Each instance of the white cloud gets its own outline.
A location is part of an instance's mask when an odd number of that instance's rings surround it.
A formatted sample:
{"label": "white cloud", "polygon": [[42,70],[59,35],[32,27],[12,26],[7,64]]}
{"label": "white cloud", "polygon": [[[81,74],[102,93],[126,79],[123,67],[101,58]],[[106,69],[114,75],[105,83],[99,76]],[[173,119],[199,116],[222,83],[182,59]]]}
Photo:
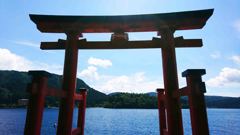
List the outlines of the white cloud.
{"label": "white cloud", "polygon": [[31,68],[32,63],[28,60],[23,57],[17,55],[11,52],[7,49],[4,49],[0,48],[0,59],[1,57],[0,64],[0,69],[3,70],[16,70],[25,71]]}
{"label": "white cloud", "polygon": [[162,81],[158,80],[151,80],[146,77],[144,73],[145,72],[140,72],[130,75],[111,76],[99,76],[102,78],[98,79],[102,81],[98,83],[93,87],[105,93],[120,92],[124,92],[141,93],[152,92],[156,90],[158,88],[163,88],[163,84]]}
{"label": "white cloud", "polygon": [[88,60],[88,64],[101,67],[106,68],[112,66],[112,62],[109,60],[105,59],[101,59],[90,57]]}
{"label": "white cloud", "polygon": [[218,76],[215,77],[210,79],[206,82],[208,86],[213,87],[218,87],[229,86],[227,87],[236,86],[240,86],[240,69],[226,67],[222,69]]}
{"label": "white cloud", "polygon": [[216,51],[217,52],[213,52],[210,56],[212,57],[210,58],[217,59],[221,57],[221,56],[220,52]]}
{"label": "white cloud", "polygon": [[4,49],[0,48],[0,59],[1,57],[0,64],[0,70],[15,70],[20,71],[37,70],[45,70],[52,73],[62,73],[62,67],[61,65],[53,64],[48,64],[36,61],[31,61],[23,57],[13,53],[7,49]]}
{"label": "white cloud", "polygon": [[133,74],[127,75],[119,75],[117,76],[100,74],[99,75],[97,66],[106,68],[112,66],[112,62],[109,60],[90,57],[88,61],[89,66],[85,69],[78,73],[78,76],[82,78],[90,85],[94,88],[100,91],[109,94],[107,93],[118,92],[124,92],[141,93],[152,92],[156,90],[158,88],[163,88],[163,82],[159,79],[154,79],[154,80],[147,77],[146,76],[144,72],[138,72]]}
{"label": "white cloud", "polygon": [[240,64],[240,55],[234,55],[236,56],[232,56],[231,59],[231,61],[232,59],[235,63]]}
{"label": "white cloud", "polygon": [[82,70],[79,74],[79,76],[89,80],[91,81],[100,79],[99,78],[99,74],[98,76],[97,68],[93,66],[90,66],[86,69]]}
{"label": "white cloud", "polygon": [[233,26],[234,26],[235,29],[239,32],[240,32],[240,19],[236,21],[235,21]]}
{"label": "white cloud", "polygon": [[30,41],[13,41],[13,43],[26,46],[33,47],[40,48],[40,44],[35,43]]}

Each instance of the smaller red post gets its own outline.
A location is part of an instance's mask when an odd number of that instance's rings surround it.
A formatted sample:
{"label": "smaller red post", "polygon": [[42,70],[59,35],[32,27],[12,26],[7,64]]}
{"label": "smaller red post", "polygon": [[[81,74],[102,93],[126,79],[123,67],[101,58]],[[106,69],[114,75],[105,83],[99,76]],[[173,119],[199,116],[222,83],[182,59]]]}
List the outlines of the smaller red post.
{"label": "smaller red post", "polygon": [[42,118],[44,107],[44,101],[46,93],[47,88],[47,84],[48,78],[50,75],[48,72],[44,71],[29,71],[29,74],[32,75],[33,78],[29,88],[28,91],[29,92],[31,93],[28,104],[26,121],[25,126],[24,134],[27,135],[40,135],[41,130]]}
{"label": "smaller red post", "polygon": [[207,113],[205,103],[204,93],[206,92],[205,84],[202,80],[201,76],[205,74],[207,74],[206,73],[205,69],[189,69],[185,71],[182,74],[183,77],[186,77],[187,81],[187,88],[189,92],[188,98],[189,102],[190,111],[192,130],[192,134],[195,135],[209,135],[209,129],[208,124]]}
{"label": "smaller red post", "polygon": [[77,126],[80,130],[80,134],[78,135],[84,135],[84,130],[85,120],[86,104],[87,93],[87,89],[83,88],[81,88],[80,91],[80,95],[82,95],[82,100],[80,100],[78,108],[78,119]]}
{"label": "smaller red post", "polygon": [[166,130],[166,116],[165,112],[164,99],[164,89],[157,89],[158,99],[158,107],[159,117],[159,121],[160,135],[164,135],[164,131]]}

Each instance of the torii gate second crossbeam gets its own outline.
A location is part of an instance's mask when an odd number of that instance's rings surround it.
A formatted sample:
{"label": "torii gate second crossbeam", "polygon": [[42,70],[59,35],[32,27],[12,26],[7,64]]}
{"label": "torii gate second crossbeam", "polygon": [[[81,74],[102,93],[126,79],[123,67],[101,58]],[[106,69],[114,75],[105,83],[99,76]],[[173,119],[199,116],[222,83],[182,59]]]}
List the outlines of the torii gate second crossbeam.
{"label": "torii gate second crossbeam", "polygon": [[[158,108],[162,108],[164,110],[159,111],[161,116],[160,120],[161,124],[160,129],[160,133],[166,135],[183,135],[183,130],[181,108],[179,100],[181,94],[178,83],[177,69],[175,48],[182,47],[202,47],[202,39],[185,39],[181,37],[174,38],[174,32],[178,30],[184,30],[199,29],[203,28],[209,18],[213,13],[213,9],[207,9],[209,10],[204,10],[180,12],[160,14],[133,15],[117,16],[65,16],[43,15],[30,15],[31,20],[36,24],[39,31],[50,33],[64,33],[68,36],[66,40],[59,39],[57,42],[41,42],[41,49],[45,50],[58,49],[65,49],[65,58],[63,76],[63,84],[62,88],[67,95],[63,98],[62,97],[59,113],[57,135],[72,135],[72,129],[73,113],[75,97],[78,54],[78,49],[130,49],[153,48],[161,48],[162,52],[162,58],[164,82],[164,87],[163,92],[160,90],[159,100],[161,96],[161,104],[163,100],[164,106]],[[161,38],[153,38],[152,40],[142,41],[129,41],[128,39],[127,32],[149,32],[154,31],[158,32]],[[100,42],[94,41],[88,41],[85,39],[79,39],[83,33],[113,33],[111,41],[104,41]],[[204,133],[208,135],[208,127],[199,125],[199,127],[193,127],[194,130],[204,127]],[[203,114],[205,123],[202,121],[202,125],[207,125],[207,116]],[[183,75],[189,76],[189,72],[196,74],[197,71],[192,72],[189,71]],[[191,74],[188,82],[194,83],[191,79]],[[205,109],[205,106],[203,105],[201,109]],[[192,132],[196,135],[199,134],[196,132]],[[197,111],[193,111],[194,114]],[[78,133],[82,135],[84,133]]]}

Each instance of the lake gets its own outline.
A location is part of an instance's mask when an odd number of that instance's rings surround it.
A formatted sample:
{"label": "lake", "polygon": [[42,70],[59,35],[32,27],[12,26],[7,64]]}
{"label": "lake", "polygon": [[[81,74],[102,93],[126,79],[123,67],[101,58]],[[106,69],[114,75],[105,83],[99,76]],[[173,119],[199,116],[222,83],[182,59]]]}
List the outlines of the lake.
{"label": "lake", "polygon": [[[93,108],[88,108],[86,114],[85,135],[159,135],[158,117],[158,113],[157,109],[115,109]],[[208,109],[208,118],[210,131],[211,135],[240,135],[240,109]],[[24,127],[26,114],[26,109],[0,109],[0,135],[22,135]],[[57,121],[58,113],[58,109],[45,109],[43,122],[42,129],[42,135],[48,135],[55,134],[56,130],[53,125]],[[182,111],[183,115],[184,133],[187,135],[191,135],[191,128],[189,110],[184,108]],[[75,110],[74,115],[75,120],[77,120],[77,110]],[[73,126],[76,127],[76,121],[74,121]]]}

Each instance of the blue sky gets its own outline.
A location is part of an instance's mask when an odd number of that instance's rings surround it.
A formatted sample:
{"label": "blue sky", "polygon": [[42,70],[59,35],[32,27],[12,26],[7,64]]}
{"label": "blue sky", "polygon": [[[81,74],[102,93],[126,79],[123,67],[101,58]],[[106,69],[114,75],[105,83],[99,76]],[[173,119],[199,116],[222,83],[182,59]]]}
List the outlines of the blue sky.
{"label": "blue sky", "polygon": [[[205,9],[214,8],[213,16],[209,19],[205,27],[201,30],[177,31],[174,36],[184,36],[184,38],[202,38],[204,46],[201,48],[189,48],[177,49],[177,59],[180,87],[185,86],[185,79],[180,76],[182,71],[191,68],[202,68],[206,69],[207,73],[203,78],[207,85],[207,95],[240,96],[240,17],[239,10],[240,1],[234,0],[223,2],[215,0],[204,0],[198,1],[186,0],[182,1],[176,0],[87,0],[78,1],[74,0],[60,0],[57,2],[45,0],[40,1],[28,0],[14,0],[8,1],[0,0],[0,7],[1,28],[0,39],[0,70],[16,70],[23,71],[43,69],[53,73],[62,74],[62,70],[64,57],[64,51],[44,51],[39,49],[40,41],[56,41],[60,38],[64,39],[67,37],[63,34],[54,34],[42,33],[37,30],[35,24],[29,20],[29,14],[67,15],[122,15],[141,14],[162,13]],[[117,91],[142,93],[152,91],[159,87],[163,87],[162,72],[161,49],[145,49],[141,50],[79,50],[78,77],[86,82],[92,87],[106,93],[117,92]],[[150,39],[154,36],[156,36],[156,32],[148,33],[129,33],[130,40],[137,40]],[[110,40],[110,33],[104,34],[82,34],[88,40]]]}

